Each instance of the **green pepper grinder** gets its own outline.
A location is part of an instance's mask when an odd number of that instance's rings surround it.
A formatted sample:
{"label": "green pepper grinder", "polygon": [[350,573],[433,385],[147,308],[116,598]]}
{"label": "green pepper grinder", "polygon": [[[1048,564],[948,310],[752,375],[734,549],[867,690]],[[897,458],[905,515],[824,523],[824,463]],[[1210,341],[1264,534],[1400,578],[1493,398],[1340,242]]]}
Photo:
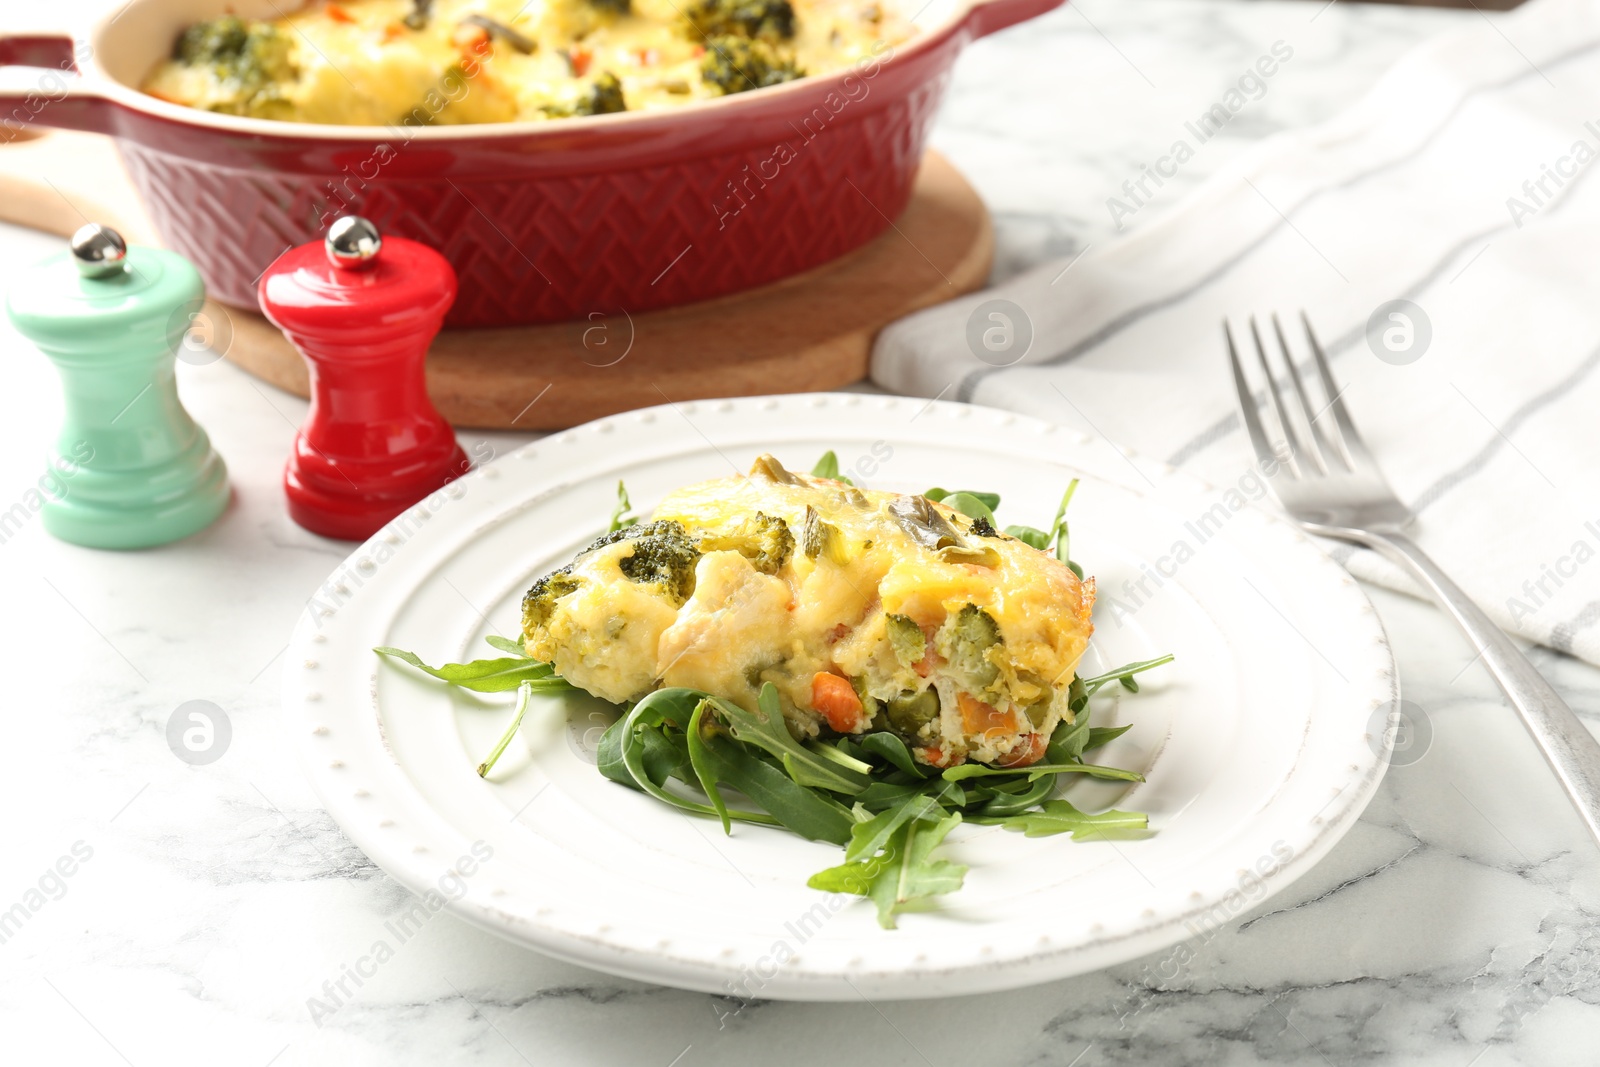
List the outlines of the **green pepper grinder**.
{"label": "green pepper grinder", "polygon": [[13,324],[57,365],[63,384],[66,418],[49,458],[48,484],[52,490],[40,509],[46,531],[65,541],[96,548],[136,549],[177,540],[206,527],[224,511],[230,495],[224,463],[177,397],[175,354],[203,300],[204,287],[193,265],[176,254],[151,248],[130,248],[111,228],[90,223],[73,234],[70,251],[42,261],[8,296],[6,310]]}

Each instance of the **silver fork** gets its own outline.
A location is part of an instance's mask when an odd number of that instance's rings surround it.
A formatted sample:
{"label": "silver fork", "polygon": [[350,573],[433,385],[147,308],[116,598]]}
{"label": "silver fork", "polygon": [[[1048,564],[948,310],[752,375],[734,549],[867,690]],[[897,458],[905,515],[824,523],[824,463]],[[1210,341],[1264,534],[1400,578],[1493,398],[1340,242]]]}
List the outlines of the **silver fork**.
{"label": "silver fork", "polygon": [[[1394,494],[1350,418],[1321,347],[1305,314],[1300,314],[1326,404],[1319,410],[1314,407],[1276,314],[1271,319],[1285,373],[1274,373],[1254,317],[1249,322],[1258,364],[1267,384],[1266,394],[1281,436],[1275,441],[1264,424],[1227,322],[1224,327],[1241,416],[1274,494],[1290,516],[1309,532],[1370,547],[1408,570],[1454,620],[1474,646],[1548,761],[1596,842],[1600,844],[1600,746],[1559,695],[1473,601],[1402,531],[1416,516]],[[1322,416],[1332,414],[1332,427]]]}

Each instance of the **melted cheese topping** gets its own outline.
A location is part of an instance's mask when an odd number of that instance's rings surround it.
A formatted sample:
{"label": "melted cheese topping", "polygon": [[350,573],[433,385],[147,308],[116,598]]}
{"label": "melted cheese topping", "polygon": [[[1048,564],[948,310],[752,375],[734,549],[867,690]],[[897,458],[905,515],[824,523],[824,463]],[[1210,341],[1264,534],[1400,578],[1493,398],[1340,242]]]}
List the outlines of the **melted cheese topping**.
{"label": "melted cheese topping", "polygon": [[[1038,759],[1055,724],[1072,718],[1066,694],[1092,632],[1093,581],[1081,581],[1057,559],[1009,536],[979,532],[965,516],[934,502],[790,473],[764,456],[749,476],[714,480],[676,491],[661,502],[651,524],[700,543],[692,590],[684,596],[663,583],[629,579],[622,568],[639,548],[625,538],[583,553],[568,572],[577,589],[546,604],[525,637],[529,655],[552,661],[567,680],[611,701],[636,700],[661,684],[703,690],[753,710],[762,685],[774,684],[791,725],[799,736],[893,728],[927,762],[943,766],[969,759],[1018,765]],[[755,541],[753,518],[770,534],[781,519],[794,547],[779,559],[772,554],[773,540]],[[826,674],[848,682],[859,711],[839,712],[838,685],[829,698]]]}
{"label": "melted cheese topping", "polygon": [[[259,91],[242,92],[237,81],[172,58],[160,64],[143,83],[143,91],[172,102],[234,114],[314,123],[434,125],[557,118],[592,89],[597,75],[609,72],[619,80],[627,110],[662,110],[721,94],[700,77],[706,40],[684,28],[681,12],[689,0],[633,0],[630,14],[617,15],[584,0],[434,0],[422,29],[411,29],[404,20],[414,11],[414,0],[348,0],[338,3],[317,3],[269,23],[287,39],[294,73]],[[911,26],[872,0],[794,0],[796,36],[781,47],[807,75],[858,66],[869,79],[892,46],[911,35]],[[509,28],[534,46],[527,53],[482,28],[462,21],[480,15]]]}

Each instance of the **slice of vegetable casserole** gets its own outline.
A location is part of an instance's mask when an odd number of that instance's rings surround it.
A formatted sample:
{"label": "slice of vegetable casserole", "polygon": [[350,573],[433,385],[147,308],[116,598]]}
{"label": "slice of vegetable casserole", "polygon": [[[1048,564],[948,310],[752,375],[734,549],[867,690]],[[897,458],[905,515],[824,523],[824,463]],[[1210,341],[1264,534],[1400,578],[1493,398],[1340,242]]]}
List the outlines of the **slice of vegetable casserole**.
{"label": "slice of vegetable casserole", "polygon": [[569,565],[535,582],[523,601],[523,637],[527,653],[579,687],[612,702],[636,701],[662,685],[703,690],[751,710],[764,683],[775,684],[791,731],[801,738],[891,730],[904,738],[919,760],[941,768],[971,760],[1010,768],[1038,762],[1057,723],[1072,719],[1067,691],[1092,632],[1093,579],[1080,580],[1053,556],[924,497],[858,489],[841,482],[791,473],[770,456],[760,457],[748,476],[712,480],[667,496],[649,522],[621,529],[596,541]]}

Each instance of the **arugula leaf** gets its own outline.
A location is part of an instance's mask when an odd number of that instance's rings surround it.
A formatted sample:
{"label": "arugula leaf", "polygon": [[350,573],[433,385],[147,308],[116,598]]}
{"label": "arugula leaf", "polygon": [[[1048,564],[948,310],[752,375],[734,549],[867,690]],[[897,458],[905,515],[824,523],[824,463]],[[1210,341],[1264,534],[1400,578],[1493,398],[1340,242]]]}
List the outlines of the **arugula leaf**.
{"label": "arugula leaf", "polygon": [[[703,727],[708,710],[723,711],[723,705],[702,691],[672,687],[649,694],[602,736],[597,757],[602,774],[646,793],[681,810],[722,820],[726,832],[732,820],[785,827],[806,838],[845,844],[852,822],[848,810],[822,793],[798,783],[776,765],[765,762],[753,749],[721,736],[706,737]],[[711,804],[703,804],[665,789],[668,776],[701,787]],[[721,783],[739,790],[763,810],[753,811],[729,806],[717,787]],[[680,722],[689,729],[681,734],[676,727]]]}
{"label": "arugula leaf", "polygon": [[650,780],[664,786],[669,777],[688,783],[693,777],[692,764],[687,751],[686,736],[663,723],[658,726],[648,726],[639,730],[636,735],[641,751],[641,761]]}
{"label": "arugula leaf", "polygon": [[924,768],[917,764],[905,742],[899,737],[887,731],[878,731],[862,735],[857,743],[857,747],[867,753],[881,757],[902,771],[917,778],[924,778],[928,776]]}
{"label": "arugula leaf", "polygon": [[993,521],[993,513],[1000,505],[1001,498],[999,494],[968,490],[946,490],[936,486],[922,494],[927,499],[943,503],[973,518],[979,517],[969,512],[954,501],[958,497],[966,497],[980,505],[987,511],[986,517]]}
{"label": "arugula leaf", "polygon": [[1085,751],[1100,747],[1106,744],[1125,733],[1131,728],[1131,724],[1113,728],[1105,728],[1097,727],[1091,728],[1087,741],[1083,747]]}
{"label": "arugula leaf", "polygon": [[735,739],[768,752],[780,760],[784,769],[796,783],[848,794],[860,793],[867,785],[871,766],[838,752],[831,756],[820,755],[796,741],[790,733],[782,712],[776,687],[769,682],[763,685],[758,698],[759,713],[755,714],[729,702],[709,697]]}
{"label": "arugula leaf", "polygon": [[1043,803],[1041,810],[1019,814],[1003,820],[999,824],[1010,830],[1021,831],[1028,837],[1039,837],[1068,832],[1074,839],[1107,831],[1148,830],[1148,817],[1140,813],[1112,810],[1096,814],[1083,812],[1062,798]]}
{"label": "arugula leaf", "polygon": [[1055,547],[1055,553],[1058,559],[1069,566],[1080,580],[1084,577],[1082,571],[1070,558],[1070,538],[1069,527],[1065,517],[1070,502],[1079,484],[1079,479],[1074,478],[1069,484],[1062,497],[1050,531],[1050,535]]}
{"label": "arugula leaf", "polygon": [[640,788],[623,762],[621,739],[626,717],[618,719],[604,731],[597,747],[597,768],[604,777],[636,789]]}
{"label": "arugula leaf", "polygon": [[848,477],[842,474],[836,453],[832,450],[827,450],[815,465],[811,473],[813,477],[823,478],[835,480],[847,485],[854,484]]}
{"label": "arugula leaf", "polygon": [[826,892],[843,893],[861,896],[871,896],[874,879],[879,873],[878,861],[876,859],[843,864],[822,870],[811,876],[806,883],[808,887]]}
{"label": "arugula leaf", "polygon": [[[693,773],[683,771],[688,759],[686,752],[681,752],[663,729],[646,727],[636,731],[634,743],[642,747],[641,762],[647,774],[656,785],[664,785],[669,777],[683,777]],[[644,791],[628,770],[623,758],[621,742],[625,721],[625,717],[617,719],[603,734],[598,746],[597,757],[598,768],[602,775],[636,790]]]}
{"label": "arugula leaf", "polygon": [[1003,528],[1006,534],[1019,540],[1040,551],[1048,551],[1051,539],[1048,532],[1032,527],[1020,525],[1013,525]]}
{"label": "arugula leaf", "polygon": [[396,648],[380,646],[372,650],[382,655],[398,659],[444,681],[478,692],[502,692],[517,689],[524,681],[532,683],[534,689],[541,692],[560,692],[574,689],[571,683],[556,675],[552,666],[526,657],[478,660],[463,664],[448,663],[436,668],[429,666],[413,653]]}
{"label": "arugula leaf", "polygon": [[1033,808],[1045,799],[1057,785],[1056,780],[1050,776],[1043,776],[1034,781],[1020,783],[1015,786],[996,786],[990,791],[994,794],[978,810],[979,815],[987,817],[1005,817],[1020,814]]}
{"label": "arugula leaf", "polygon": [[638,523],[639,519],[632,512],[631,502],[623,481],[619,480],[617,484],[617,500],[611,516],[607,532],[615,532],[624,528]]}
{"label": "arugula leaf", "polygon": [[875,780],[864,790],[852,798],[856,804],[871,811],[880,811],[901,803],[911,796],[926,795],[946,806],[963,806],[966,802],[965,793],[959,784],[935,778],[927,780],[901,783]]}
{"label": "arugula leaf", "polygon": [[[913,795],[900,804],[881,813],[858,821],[851,829],[851,839],[844,855],[847,863],[875,855],[888,846],[891,837],[909,821],[916,819],[936,820],[943,812],[939,804],[925,795]],[[862,816],[866,809],[858,809]]]}
{"label": "arugula leaf", "polygon": [[1029,526],[1015,525],[1006,527],[1004,532],[1041,551],[1053,551],[1058,560],[1066,564],[1081,581],[1084,575],[1081,567],[1070,558],[1070,531],[1065,516],[1070,501],[1079,483],[1079,479],[1073,479],[1069,484],[1062,498],[1051,526],[1048,531]]}
{"label": "arugula leaf", "polygon": [[1077,761],[1086,749],[1091,730],[1089,713],[1086,708],[1075,712],[1075,720],[1069,723],[1064,717],[1056,727],[1047,745],[1044,761],[1050,764],[1062,764]]}
{"label": "arugula leaf", "polygon": [[804,838],[844,845],[848,840],[853,821],[848,809],[823,792],[802,785],[783,770],[753,753],[750,748],[725,737],[714,736],[704,740],[702,760],[705,775],[740,791],[768,814],[759,819],[737,809],[727,809],[731,818],[778,823]]}
{"label": "arugula leaf", "polygon": [[[664,788],[665,775],[648,767],[645,759],[647,739],[653,735],[666,739],[661,728],[673,722],[667,713],[682,714],[685,697],[698,701],[706,699],[704,695],[682,688],[656,690],[633,706],[623,721],[618,740],[621,759],[634,784],[644,792],[674,807],[697,814],[776,825],[779,820],[768,814],[716,808],[678,795]],[[691,764],[687,773],[698,777],[698,769],[693,768],[693,758],[688,753],[685,739],[684,762]],[[687,721],[692,718],[692,712],[683,718]],[[675,745],[672,758],[676,759]],[[676,770],[683,771],[679,763]]]}
{"label": "arugula leaf", "polygon": [[977,777],[1026,774],[1031,781],[1042,776],[1073,773],[1086,774],[1097,778],[1130,781],[1144,781],[1143,776],[1135,772],[1118,768],[1073,762],[1062,764],[1049,764],[1039,763],[1019,768],[996,768],[974,763],[963,764],[944,770],[942,776],[946,781],[959,781]]}
{"label": "arugula leaf", "polygon": [[697,706],[690,719],[686,735],[687,749],[692,768],[703,791],[720,818],[725,834],[731,834],[731,822],[729,810],[718,788],[716,768],[701,732],[703,717],[709,706],[709,702],[702,700]]}
{"label": "arugula leaf", "polygon": [[531,682],[525,681],[518,686],[518,701],[514,716],[509,726],[485,760],[478,765],[477,773],[480,778],[485,778],[508,746],[520,727],[531,700],[533,690]]}
{"label": "arugula leaf", "polygon": [[954,892],[961,887],[967,867],[953,862],[931,859],[931,853],[963,819],[958,811],[933,821],[923,818],[910,818],[890,835],[881,854],[824,870],[812,876],[806,885],[823,891],[841,892],[870,897],[877,907],[879,925],[886,929],[896,928],[895,916],[908,905],[938,895]]}
{"label": "arugula leaf", "polygon": [[[662,787],[671,776],[687,781],[693,774],[687,750],[680,750],[664,727],[637,727],[633,742],[642,749],[640,761],[651,781]],[[602,775],[636,790],[643,791],[623,761],[621,741],[626,717],[617,719],[603,734],[598,746],[597,757],[598,768]]]}
{"label": "arugula leaf", "polygon": [[1157,658],[1134,662],[1105,673],[1080,680],[1087,694],[1092,695],[1105,685],[1113,681],[1117,681],[1137,693],[1137,684],[1132,682],[1131,676],[1172,662],[1175,658],[1171,653]]}
{"label": "arugula leaf", "polygon": [[1068,689],[1069,709],[1075,715],[1087,708],[1090,695],[1083,685],[1082,679],[1075,675]]}
{"label": "arugula leaf", "polygon": [[500,651],[505,652],[525,660],[530,659],[522,642],[497,635],[488,635],[485,639],[488,644]]}
{"label": "arugula leaf", "polygon": [[992,507],[987,501],[992,499],[997,507],[999,498],[993,494],[977,494],[964,491],[959,491],[945,496],[943,503],[974,520],[981,518],[987,521],[992,527],[996,521]]}

